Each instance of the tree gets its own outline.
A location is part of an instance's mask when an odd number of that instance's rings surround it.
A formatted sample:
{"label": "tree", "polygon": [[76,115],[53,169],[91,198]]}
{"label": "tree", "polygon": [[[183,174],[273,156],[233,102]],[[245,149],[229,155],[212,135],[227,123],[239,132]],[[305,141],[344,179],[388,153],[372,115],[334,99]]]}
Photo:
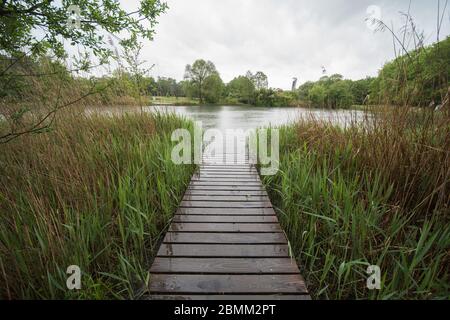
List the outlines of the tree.
{"label": "tree", "polygon": [[[89,97],[114,87],[118,93],[129,93],[130,78],[140,83],[145,73],[136,59],[140,48],[138,38],[152,39],[157,17],[166,10],[167,6],[162,0],[140,0],[138,9],[132,12],[125,11],[118,0],[63,0],[59,1],[47,0],[1,0],[0,5],[0,58],[0,96],[11,97],[13,92],[22,92],[22,85],[28,83],[43,94],[38,98],[35,94],[31,96],[34,102],[31,107],[22,105],[23,100],[20,95],[13,95],[17,103],[8,105],[8,114],[2,113],[6,123],[13,123],[0,133],[0,143],[5,143],[25,134],[46,132],[54,122],[57,111],[75,104]],[[127,70],[118,70],[124,75],[117,79],[92,77],[84,92],[77,95],[69,94],[61,88],[69,88],[75,72],[86,71],[92,67],[90,58],[92,54],[99,60],[99,64],[107,63],[112,56],[120,60],[120,55],[117,49],[113,52],[109,47],[111,43],[104,36],[108,34],[122,37],[120,44],[135,67],[133,71],[139,70],[139,74],[128,75]],[[78,46],[80,58],[74,62],[75,69],[68,70],[64,61],[67,55],[64,45]],[[29,65],[39,66],[43,59],[52,61],[47,68],[25,67]],[[45,85],[52,82],[56,84],[55,91],[51,86]],[[139,85],[136,94],[146,89]],[[25,117],[25,114],[37,111],[33,116]],[[58,81],[51,81],[52,77]]]}
{"label": "tree", "polygon": [[[25,50],[32,54],[41,54],[50,48],[59,58],[65,55],[64,39],[73,45],[78,45],[90,49],[96,56],[106,57],[113,53],[108,48],[103,35],[109,33],[123,35],[124,30],[129,36],[120,43],[125,46],[135,45],[139,36],[151,40],[153,35],[157,17],[166,10],[167,4],[158,0],[141,0],[138,9],[132,12],[125,11],[117,0],[64,0],[60,1],[42,0],[20,0],[16,1],[0,1],[0,47],[1,53],[11,56],[21,55]],[[37,29],[44,31],[45,35],[44,39],[38,39]]]}
{"label": "tree", "polygon": [[353,104],[354,98],[351,91],[351,80],[338,80],[331,84],[327,91],[328,107],[333,109],[342,108],[349,108]]}
{"label": "tree", "polygon": [[371,83],[371,103],[377,104],[382,103],[397,105],[406,105],[421,106],[425,107],[442,103],[448,91],[450,78],[450,36],[438,43],[409,52],[408,55],[400,56],[394,60],[385,64],[380,71],[378,77]]}
{"label": "tree", "polygon": [[180,89],[182,93],[182,95],[191,98],[192,98],[198,95],[197,94],[194,87],[191,83],[191,82],[187,80],[184,80],[179,82]]}
{"label": "tree", "polygon": [[153,77],[144,77],[143,80],[143,86],[145,90],[145,94],[152,96],[156,96],[157,94],[157,83]]}
{"label": "tree", "polygon": [[192,66],[187,64],[185,71],[185,79],[189,80],[191,83],[197,90],[200,101],[201,104],[204,99],[204,83],[206,79],[210,76],[214,74],[218,74],[215,65],[211,61],[207,61],[200,59],[194,62]]}
{"label": "tree", "polygon": [[238,99],[239,102],[249,104],[253,104],[255,99],[255,87],[252,81],[246,76],[240,76],[235,78],[229,83],[227,87],[228,93],[230,97]]}
{"label": "tree", "polygon": [[367,78],[355,81],[352,83],[351,88],[352,94],[354,98],[354,103],[358,105],[362,105],[367,102],[367,97],[369,96],[370,90],[372,83],[374,80],[374,78],[368,77]]}
{"label": "tree", "polygon": [[224,89],[224,84],[218,73],[216,73],[207,77],[204,82],[204,94],[206,102],[211,103],[215,103],[219,102],[222,97],[222,96]]}
{"label": "tree", "polygon": [[251,80],[254,85],[256,90],[267,89],[268,87],[268,77],[261,71],[259,71],[254,74],[253,75],[251,71],[248,71],[246,75],[247,78]]}
{"label": "tree", "polygon": [[310,89],[308,97],[309,100],[314,107],[318,107],[322,108],[325,107],[326,91],[326,87],[325,89],[324,85],[319,82],[320,83],[317,83]]}
{"label": "tree", "polygon": [[182,91],[181,86],[175,79],[171,78],[162,77],[158,77],[157,86],[157,95],[162,96],[173,96],[177,97],[182,95]]}

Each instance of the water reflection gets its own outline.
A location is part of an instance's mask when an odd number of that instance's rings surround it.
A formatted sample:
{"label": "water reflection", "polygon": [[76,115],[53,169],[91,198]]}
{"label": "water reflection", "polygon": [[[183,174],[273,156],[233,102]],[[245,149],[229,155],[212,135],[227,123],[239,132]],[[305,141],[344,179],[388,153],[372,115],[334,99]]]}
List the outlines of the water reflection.
{"label": "water reflection", "polygon": [[[172,112],[187,117],[196,121],[201,121],[204,129],[216,128],[220,130],[231,129],[241,129],[245,130],[259,127],[272,126],[277,126],[292,123],[302,118],[309,118],[313,117],[317,120],[329,121],[335,124],[344,126],[350,123],[359,122],[363,119],[365,114],[363,111],[345,110],[331,110],[315,109],[293,108],[273,108],[257,107],[235,106],[148,106],[141,108],[145,112]],[[141,107],[110,107],[106,108],[93,108],[88,110],[88,112],[98,112],[110,114],[116,114],[126,112],[140,112]]]}

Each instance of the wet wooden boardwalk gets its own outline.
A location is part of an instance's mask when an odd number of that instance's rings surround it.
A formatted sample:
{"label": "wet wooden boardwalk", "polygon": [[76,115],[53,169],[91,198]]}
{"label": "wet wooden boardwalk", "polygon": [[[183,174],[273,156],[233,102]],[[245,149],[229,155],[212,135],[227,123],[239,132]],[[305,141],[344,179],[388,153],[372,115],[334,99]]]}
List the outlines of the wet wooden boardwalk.
{"label": "wet wooden boardwalk", "polygon": [[234,160],[232,164],[223,163],[223,158],[206,158],[196,174],[194,175],[153,263],[150,270],[151,278],[149,287],[150,299],[228,299],[232,300],[273,299],[303,300],[309,298],[306,286],[295,261],[290,258],[287,240],[281,228],[271,203],[254,166],[249,164],[247,158],[240,160]]}

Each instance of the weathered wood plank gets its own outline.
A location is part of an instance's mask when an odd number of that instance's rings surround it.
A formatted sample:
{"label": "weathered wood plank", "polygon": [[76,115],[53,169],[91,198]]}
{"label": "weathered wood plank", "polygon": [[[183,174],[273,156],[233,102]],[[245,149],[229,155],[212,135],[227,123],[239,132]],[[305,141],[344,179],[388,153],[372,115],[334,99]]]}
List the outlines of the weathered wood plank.
{"label": "weathered wood plank", "polygon": [[236,176],[237,177],[229,177],[231,178],[223,177],[194,177],[190,180],[193,182],[216,182],[220,183],[225,182],[230,182],[239,184],[242,182],[256,182],[260,183],[259,177],[248,177],[240,178]]}
{"label": "weathered wood plank", "polygon": [[186,275],[156,274],[152,274],[151,281],[149,287],[152,292],[165,293],[203,293],[207,294],[220,292],[227,293],[307,293],[306,287],[303,279],[298,275]]}
{"label": "weathered wood plank", "polygon": [[207,169],[203,168],[198,168],[200,169],[196,171],[196,173],[215,174],[237,174],[258,175],[258,172],[254,169],[228,169],[230,170],[222,169],[210,169],[212,168]]}
{"label": "weathered wood plank", "polygon": [[221,215],[193,215],[179,214],[174,216],[172,222],[189,222],[206,223],[210,222],[217,223],[278,223],[278,218],[274,215],[265,215],[267,216],[261,215],[258,216],[240,215],[225,216]]}
{"label": "weathered wood plank", "polygon": [[217,186],[219,185],[191,185],[193,184],[189,185],[187,191],[194,190],[203,190],[212,191],[216,190],[221,191],[265,191],[265,190],[262,186],[258,185],[247,186],[233,185]]}
{"label": "weathered wood plank", "polygon": [[228,173],[209,173],[199,172],[201,173],[196,173],[193,177],[193,179],[225,179],[246,180],[259,180],[259,176],[252,174],[244,174],[246,173],[237,174],[233,172],[233,173],[226,174]]}
{"label": "weathered wood plank", "polygon": [[260,181],[238,181],[240,182],[232,181],[203,181],[193,180],[190,185],[191,186],[235,186],[239,188],[247,186],[252,186],[256,187],[261,188],[262,186]]}
{"label": "weathered wood plank", "polygon": [[204,172],[200,172],[195,174],[192,178],[195,179],[227,179],[246,180],[251,179],[260,181],[260,180],[259,176],[251,173],[246,173],[242,172],[240,173],[232,172],[228,173],[218,172],[208,173]]}
{"label": "weathered wood plank", "polygon": [[157,257],[152,265],[150,273],[180,273],[184,274],[189,273],[216,274],[298,274],[299,270],[295,261],[288,258],[207,258],[171,258]]}
{"label": "weathered wood plank", "polygon": [[227,168],[220,168],[204,167],[200,167],[198,172],[213,173],[226,173],[224,174],[235,173],[254,174],[258,174],[258,171],[254,168]]}
{"label": "weathered wood plank", "polygon": [[188,189],[185,194],[187,196],[268,196],[267,192],[262,190],[202,190]]}
{"label": "weathered wood plank", "polygon": [[284,244],[284,246],[287,242],[285,235],[282,233],[210,233],[184,233],[168,232],[164,238],[163,243],[174,243],[195,244],[199,244],[203,243],[208,244]]}
{"label": "weathered wood plank", "polygon": [[288,245],[277,245],[255,244],[248,245],[224,244],[173,244],[163,243],[158,252],[157,256],[174,257],[262,257],[289,257]]}
{"label": "weathered wood plank", "polygon": [[206,169],[223,170],[246,170],[253,169],[256,167],[252,166],[247,165],[249,164],[235,165],[225,165],[227,164],[221,165],[206,164],[202,164],[199,166],[200,170]]}
{"label": "weathered wood plank", "polygon": [[219,160],[202,160],[202,164],[205,165],[213,165],[217,166],[220,165],[227,166],[225,165],[238,166],[243,166],[248,165],[248,162],[236,161],[230,161],[218,159]]}
{"label": "weathered wood plank", "polygon": [[268,208],[272,207],[271,202],[232,202],[210,201],[182,201],[180,207],[204,208]]}
{"label": "weathered wood plank", "polygon": [[193,214],[200,215],[198,214],[215,215],[275,215],[273,208],[194,208],[191,207],[187,208],[178,208],[178,214]]}
{"label": "weathered wood plank", "polygon": [[282,231],[280,227],[279,223],[210,223],[179,223],[173,222],[170,227],[168,231],[175,232],[249,232],[258,232],[262,233],[266,232],[270,233]]}
{"label": "weathered wood plank", "polygon": [[208,162],[217,160],[224,161],[228,162],[233,163],[237,161],[238,162],[246,163],[247,164],[249,160],[248,158],[240,157],[239,158],[229,155],[231,156],[225,156],[207,157],[202,157],[202,159],[204,162]]}
{"label": "weathered wood plank", "polygon": [[183,201],[224,201],[237,202],[235,201],[242,202],[270,202],[269,198],[265,195],[261,196],[243,195],[213,195],[201,196],[197,195],[185,194]]}

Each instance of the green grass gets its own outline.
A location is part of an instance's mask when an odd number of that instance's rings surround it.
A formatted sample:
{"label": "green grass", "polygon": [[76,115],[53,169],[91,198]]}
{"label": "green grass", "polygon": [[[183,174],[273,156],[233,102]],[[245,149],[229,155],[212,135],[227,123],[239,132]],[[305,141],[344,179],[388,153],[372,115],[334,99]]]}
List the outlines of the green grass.
{"label": "green grass", "polygon": [[[266,177],[264,181],[286,232],[295,257],[299,262],[313,298],[318,299],[448,299],[450,295],[449,259],[450,237],[449,207],[450,163],[448,114],[423,116],[418,123],[411,124],[411,116],[387,115],[369,130],[354,126],[342,129],[326,124],[301,122],[296,125],[282,128],[280,134],[280,171],[276,176]],[[381,290],[367,290],[366,285],[367,275],[366,270],[368,265],[378,265],[381,269],[382,277]]]}
{"label": "green grass", "polygon": [[149,98],[152,105],[175,105],[184,106],[199,105],[199,99],[193,98],[183,97],[163,96],[157,96]]}
{"label": "green grass", "polygon": [[[192,123],[171,116],[141,114],[109,117],[99,115],[85,116],[64,115],[58,119],[54,130],[46,134],[28,135],[1,146],[0,159],[0,275],[1,281],[0,296],[4,298],[27,298],[50,299],[61,298],[84,299],[136,298],[143,293],[150,276],[148,270],[159,241],[179,202],[194,170],[194,166],[181,166],[173,164],[170,157],[173,144],[170,140],[172,130],[183,127],[192,129]],[[69,291],[66,287],[66,268],[70,265],[79,265],[82,271],[82,290]]]}

